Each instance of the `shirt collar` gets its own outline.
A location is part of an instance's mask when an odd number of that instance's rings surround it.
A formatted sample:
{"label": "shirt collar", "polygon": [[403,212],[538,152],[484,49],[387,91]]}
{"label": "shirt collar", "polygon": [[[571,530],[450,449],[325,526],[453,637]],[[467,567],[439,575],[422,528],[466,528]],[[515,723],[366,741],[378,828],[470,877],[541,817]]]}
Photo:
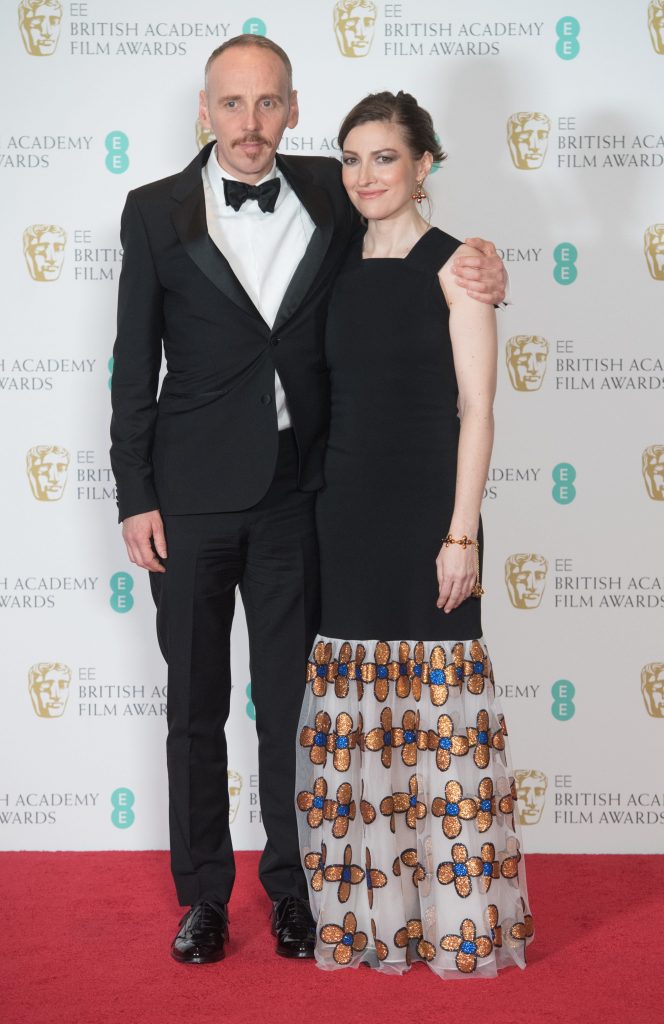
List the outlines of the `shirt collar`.
{"label": "shirt collar", "polygon": [[[216,144],[211,152],[206,165],[211,186],[221,204],[225,207],[225,199],[223,187],[223,178],[235,181],[241,180],[221,166],[217,158],[217,149]],[[259,185],[274,178],[280,178],[281,186],[275,209],[280,205],[283,200],[287,190],[286,180],[277,166],[275,159],[271,168],[265,176],[254,184]],[[226,208],[234,214],[241,212],[232,210],[231,206]]]}

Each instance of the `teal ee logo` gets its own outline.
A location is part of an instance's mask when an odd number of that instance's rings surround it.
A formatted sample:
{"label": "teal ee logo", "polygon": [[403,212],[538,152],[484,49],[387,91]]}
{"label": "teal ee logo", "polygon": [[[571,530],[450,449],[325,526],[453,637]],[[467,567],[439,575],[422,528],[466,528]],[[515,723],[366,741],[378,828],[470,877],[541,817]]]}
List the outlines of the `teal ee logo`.
{"label": "teal ee logo", "polygon": [[267,28],[265,23],[261,18],[251,17],[245,21],[242,27],[242,32],[245,34],[252,34],[266,36],[267,34]]}
{"label": "teal ee logo", "polygon": [[252,700],[251,681],[247,686],[245,692],[248,702],[246,705],[246,712],[249,718],[255,721],[256,717],[256,712],[255,707]]}
{"label": "teal ee logo", "polygon": [[127,171],[130,162],[126,152],[129,146],[129,140],[126,134],[120,131],[114,131],[107,134],[105,141],[107,153],[105,160],[105,165],[108,171],[113,174],[122,174]]}
{"label": "teal ee logo", "polygon": [[576,478],[576,471],[572,464],[562,462],[556,465],[552,471],[552,476],[554,483],[552,490],[552,495],[555,501],[562,505],[570,504],[576,498],[576,490],[574,486],[574,482]]}
{"label": "teal ee logo", "polygon": [[111,802],[113,809],[111,816],[112,823],[116,828],[123,829],[131,827],[134,823],[135,819],[135,815],[132,809],[135,801],[134,793],[130,789],[123,787],[119,787],[111,794]]}
{"label": "teal ee logo", "polygon": [[580,31],[580,24],[576,18],[567,16],[560,19],[556,25],[556,33],[558,38],[555,47],[557,56],[563,60],[571,60],[577,57],[580,51],[580,45],[577,38]]}
{"label": "teal ee logo", "polygon": [[578,252],[575,246],[570,243],[561,243],[554,248],[553,256],[555,264],[553,274],[554,278],[559,285],[568,285],[573,283],[577,277],[576,261],[578,257]]}
{"label": "teal ee logo", "polygon": [[110,357],[107,364],[107,368],[110,375],[108,379],[108,387],[110,391],[112,384],[112,377],[114,365],[114,358]]}
{"label": "teal ee logo", "polygon": [[134,599],[131,592],[133,588],[134,582],[132,577],[129,573],[120,571],[114,574],[110,580],[110,587],[111,591],[110,604],[113,610],[118,613],[124,613],[129,612],[132,608],[134,603]]}
{"label": "teal ee logo", "polygon": [[555,682],[551,688],[551,693],[554,699],[551,707],[551,711],[554,717],[559,721],[566,721],[570,719],[574,716],[576,710],[573,699],[575,695],[575,688],[572,682],[568,680],[562,679]]}

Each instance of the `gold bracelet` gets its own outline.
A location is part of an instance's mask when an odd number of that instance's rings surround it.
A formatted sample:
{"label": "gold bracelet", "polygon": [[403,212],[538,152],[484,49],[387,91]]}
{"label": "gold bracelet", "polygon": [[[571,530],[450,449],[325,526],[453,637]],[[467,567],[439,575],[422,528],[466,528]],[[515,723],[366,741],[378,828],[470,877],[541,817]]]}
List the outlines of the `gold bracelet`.
{"label": "gold bracelet", "polygon": [[479,544],[478,540],[470,538],[465,534],[459,539],[453,537],[449,532],[443,539],[443,544],[447,547],[451,544],[459,544],[465,549],[470,546],[475,547],[476,581],[471,590],[471,597],[479,598],[486,592],[481,585],[480,578],[479,553]]}

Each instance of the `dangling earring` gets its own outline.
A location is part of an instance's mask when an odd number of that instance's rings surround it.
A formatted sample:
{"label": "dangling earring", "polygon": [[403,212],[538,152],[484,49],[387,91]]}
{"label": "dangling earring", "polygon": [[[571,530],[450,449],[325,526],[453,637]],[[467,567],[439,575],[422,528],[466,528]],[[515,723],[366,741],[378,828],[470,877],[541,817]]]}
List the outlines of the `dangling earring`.
{"label": "dangling earring", "polygon": [[416,202],[419,206],[425,198],[427,198],[426,192],[423,189],[423,179],[419,179],[416,183],[417,188],[415,192],[411,195],[412,200]]}

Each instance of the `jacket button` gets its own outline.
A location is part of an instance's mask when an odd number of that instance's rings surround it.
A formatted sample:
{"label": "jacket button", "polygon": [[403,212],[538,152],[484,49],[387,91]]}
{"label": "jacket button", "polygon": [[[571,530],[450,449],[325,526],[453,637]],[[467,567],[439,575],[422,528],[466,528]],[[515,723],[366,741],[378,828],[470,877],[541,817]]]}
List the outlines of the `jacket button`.
{"label": "jacket button", "polygon": [[271,403],[272,399],[271,395],[266,393],[261,396],[261,403],[264,405],[268,405]]}

